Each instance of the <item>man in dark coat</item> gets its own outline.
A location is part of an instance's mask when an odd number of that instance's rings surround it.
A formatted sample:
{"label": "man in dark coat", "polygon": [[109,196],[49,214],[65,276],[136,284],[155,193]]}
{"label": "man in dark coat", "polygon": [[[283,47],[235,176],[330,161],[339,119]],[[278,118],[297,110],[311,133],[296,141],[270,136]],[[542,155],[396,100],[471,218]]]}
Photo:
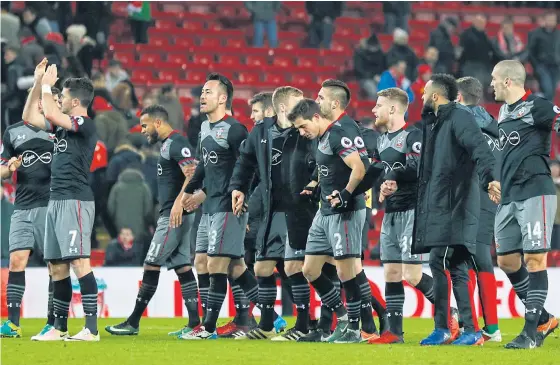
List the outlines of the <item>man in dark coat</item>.
{"label": "man in dark coat", "polygon": [[[250,339],[272,338],[276,341],[295,341],[309,333],[309,305],[310,295],[309,286],[302,272],[306,241],[305,239],[317,207],[305,196],[300,195],[301,191],[310,180],[315,166],[313,143],[303,138],[287,119],[287,115],[291,110],[303,97],[302,91],[286,85],[275,90],[272,99],[272,103],[277,115],[271,118],[265,118],[261,123],[257,123],[240,149],[240,154],[231,178],[229,189],[232,193],[232,202],[244,202],[253,175],[256,171],[260,179],[259,188],[257,194],[261,193],[262,215],[256,238],[256,257],[255,272],[259,285],[259,302],[262,306],[259,327],[248,332],[246,337]],[[273,268],[285,261],[285,271],[290,280],[298,313],[295,327],[289,330],[281,336],[276,336],[274,329],[274,305],[276,298],[276,281]],[[295,167],[294,174],[290,170]]]}
{"label": "man in dark coat", "polygon": [[468,268],[467,261],[475,252],[480,206],[480,184],[495,200],[499,199],[499,183],[494,180],[494,172],[495,160],[478,127],[470,111],[461,105],[451,101],[457,99],[457,83],[451,75],[435,74],[427,84],[423,96],[423,152],[420,159],[418,179],[418,189],[412,247],[412,254],[430,253],[430,267],[434,278],[435,310],[435,329],[428,337],[421,341],[421,345],[438,345],[449,343],[452,339],[448,326],[449,320],[449,290],[445,269],[450,271],[459,311],[464,323],[465,332],[452,344],[463,345],[481,345],[484,340],[479,330],[470,300]]}
{"label": "man in dark coat", "polygon": [[[482,330],[485,341],[502,342],[501,332],[498,328],[497,303],[497,287],[491,253],[492,242],[494,237],[494,222],[496,214],[497,204],[493,202],[485,192],[481,190],[480,197],[480,210],[478,231],[476,243],[476,252],[468,266],[473,268],[469,272],[474,292],[474,285],[478,280],[479,293],[485,326]],[[479,104],[483,95],[483,87],[480,81],[473,77],[466,76],[457,80],[458,90],[458,97],[457,102],[469,109],[473,115],[477,126],[481,129],[484,140],[488,145],[497,162],[499,158],[499,134],[497,121]],[[499,164],[496,164],[495,176],[499,176]]]}

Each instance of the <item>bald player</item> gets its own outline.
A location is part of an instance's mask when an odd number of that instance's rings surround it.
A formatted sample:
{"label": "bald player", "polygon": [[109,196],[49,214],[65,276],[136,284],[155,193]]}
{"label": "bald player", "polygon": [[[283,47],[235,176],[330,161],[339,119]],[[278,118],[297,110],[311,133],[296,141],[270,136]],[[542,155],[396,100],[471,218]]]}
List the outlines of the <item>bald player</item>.
{"label": "bald player", "polygon": [[511,349],[529,349],[541,346],[545,338],[558,327],[558,321],[543,308],[548,292],[547,253],[550,249],[552,229],[557,207],[556,192],[551,176],[549,165],[551,142],[551,132],[553,128],[558,132],[559,126],[557,120],[560,113],[560,109],[544,98],[538,97],[525,90],[526,71],[520,61],[506,60],[497,64],[492,73],[492,83],[496,101],[504,102],[498,117],[500,161],[501,202],[497,209],[494,229],[499,266],[507,274],[517,295],[525,304],[525,324],[521,333],[504,347]]}

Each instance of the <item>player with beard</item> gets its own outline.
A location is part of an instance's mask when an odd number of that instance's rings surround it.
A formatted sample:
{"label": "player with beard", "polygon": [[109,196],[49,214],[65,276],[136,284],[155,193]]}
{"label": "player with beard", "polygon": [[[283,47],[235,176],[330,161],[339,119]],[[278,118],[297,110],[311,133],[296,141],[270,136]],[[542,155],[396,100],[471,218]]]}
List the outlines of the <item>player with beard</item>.
{"label": "player with beard", "polygon": [[499,147],[501,151],[500,168],[502,190],[500,204],[497,210],[494,229],[499,266],[507,274],[517,295],[525,305],[525,324],[522,333],[504,347],[511,349],[528,349],[543,345],[544,339],[558,327],[558,321],[543,308],[548,292],[547,253],[550,249],[552,228],[557,207],[556,193],[549,166],[552,130],[559,131],[558,119],[560,114],[560,109],[545,99],[533,95],[524,88],[526,77],[525,67],[519,61],[507,60],[499,63],[493,68],[491,85],[494,89],[495,100],[506,102],[501,108],[498,119],[499,135]]}
{"label": "player with beard", "polygon": [[377,101],[373,111],[376,118],[375,127],[385,127],[388,131],[378,138],[374,163],[382,162],[384,170],[384,181],[381,190],[380,201],[384,200],[387,193],[389,183],[395,182],[399,189],[387,196],[385,212],[381,229],[381,259],[383,263],[385,275],[385,292],[390,330],[383,333],[380,338],[368,342],[376,344],[403,343],[403,308],[405,295],[402,281],[403,277],[412,286],[421,291],[430,302],[434,303],[433,292],[433,280],[431,276],[422,273],[422,263],[427,260],[427,255],[412,255],[411,248],[417,181],[417,170],[421,149],[422,134],[420,130],[406,123],[404,117],[408,107],[408,95],[402,89],[390,88],[379,92]]}
{"label": "player with beard", "polygon": [[[53,296],[55,323],[53,327],[37,340],[44,341],[100,341],[97,326],[97,310],[98,290],[97,283],[90,264],[91,240],[94,212],[94,197],[88,182],[94,150],[98,139],[94,122],[87,115],[87,109],[93,98],[93,85],[88,78],[71,78],[64,81],[60,109],[53,97],[52,88],[58,79],[56,65],[49,65],[41,79],[42,103],[45,118],[29,119],[30,124],[55,133],[55,144],[51,170],[50,196],[46,216],[44,251],[44,259],[50,262],[53,281]],[[71,265],[79,281],[85,316],[85,326],[76,336],[68,337],[67,321],[69,308],[72,296],[72,286],[70,276]]]}
{"label": "player with beard", "polygon": [[274,117],[275,113],[272,102],[272,97],[273,93],[269,92],[263,92],[255,95],[248,102],[251,108],[251,118],[255,124],[261,121],[265,118],[269,118]]}
{"label": "player with beard", "polygon": [[[23,114],[23,121],[9,126],[5,131],[0,149],[0,173],[2,179],[9,179],[16,170],[17,172],[16,199],[10,225],[9,244],[10,258],[8,280],[6,294],[6,304],[8,311],[8,319],[0,328],[0,336],[6,338],[14,338],[23,336],[20,324],[21,303],[25,289],[25,271],[29,258],[36,249],[42,253],[44,244],[45,220],[48,205],[53,144],[54,140],[51,135],[27,122],[33,119],[44,119],[42,106],[40,99],[42,90],[38,87],[47,61],[43,61],[36,69],[35,78],[36,83],[28,95]],[[49,331],[54,324],[53,301],[53,289],[52,278],[49,264],[49,295],[48,300],[47,323],[38,335],[32,337],[32,341]],[[60,107],[60,90],[52,88],[53,96],[58,107]]]}
{"label": "player with beard", "polygon": [[[351,95],[348,86],[340,80],[328,79],[323,82],[316,101],[321,111],[322,115],[333,123],[340,123],[347,133],[349,133],[362,159],[368,159],[367,149],[357,123],[346,114],[345,110],[350,102]],[[373,304],[380,319],[380,326],[383,331],[386,327],[385,322],[385,309],[377,299],[372,296],[371,289],[369,282],[361,264],[361,260],[355,260],[356,268],[356,280],[360,288],[361,296],[361,307],[362,337],[364,341],[378,337],[377,329],[374,322],[371,308]],[[327,261],[327,265],[334,263]],[[364,226],[368,223],[364,220]]]}
{"label": "player with beard", "polygon": [[[351,126],[344,126],[338,121],[333,122],[322,113],[317,103],[309,99],[304,99],[295,106],[288,118],[305,138],[319,140],[316,157],[321,187],[321,206],[314,219],[308,235],[303,271],[305,276],[319,294],[323,302],[337,314],[338,322],[335,332],[325,340],[329,342],[342,343],[354,343],[362,341],[359,324],[360,319],[361,291],[356,276],[357,262],[361,255],[361,236],[365,219],[365,202],[363,194],[352,198],[352,194],[362,179],[369,164],[368,156],[362,157],[356,145],[363,149],[363,141],[359,135],[355,137],[355,132]],[[325,262],[333,255],[336,261],[337,270],[346,294],[347,311],[332,283],[321,271]]]}
{"label": "player with beard", "polygon": [[[310,180],[314,169],[314,164],[309,152],[313,150],[311,141],[302,138],[287,119],[287,115],[304,96],[300,90],[287,86],[276,89],[273,95],[273,103],[277,116],[273,118],[266,118],[255,126],[244,144],[230,183],[234,213],[242,206],[252,175],[256,172],[260,178],[259,188],[263,209],[261,222],[257,236],[257,260],[255,270],[259,283],[259,303],[261,307],[261,320],[258,328],[251,331],[243,338],[252,339],[271,339],[275,341],[295,341],[309,332],[309,305],[310,295],[309,286],[302,272],[305,244],[301,237],[307,233],[316,210],[316,206],[300,195],[301,186]],[[295,327],[278,337],[273,329],[273,313],[277,290],[273,269],[283,265],[289,279],[298,314]],[[290,170],[297,171],[298,175],[294,177]],[[295,190],[290,186],[296,186]]]}
{"label": "player with beard", "polygon": [[183,329],[177,332],[177,336],[182,336],[192,331],[200,325],[200,319],[198,313],[198,292],[197,283],[191,267],[190,232],[193,228],[194,214],[185,215],[181,203],[182,193],[194,171],[194,156],[188,139],[172,128],[168,120],[168,114],[165,108],[159,105],[154,105],[146,108],[141,112],[140,123],[142,127],[142,131],[151,145],[162,142],[158,164],[157,178],[158,184],[158,201],[161,207],[156,229],[144,263],[144,274],[133,312],[126,321],[114,326],[106,326],[106,331],[114,335],[137,335],[139,331],[139,323],[142,315],[156,291],[159,280],[161,266],[166,266],[168,270],[174,270],[178,277],[182,294],[189,317],[189,322]]}
{"label": "player with beard", "polygon": [[239,151],[241,144],[247,137],[247,129],[236,120],[226,114],[226,102],[233,96],[233,86],[230,81],[222,75],[214,73],[208,76],[202,91],[200,102],[201,112],[207,114],[208,120],[202,124],[200,143],[202,160],[196,168],[194,176],[185,189],[182,204],[189,211],[193,205],[194,192],[201,188],[206,196],[203,207],[203,214],[197,236],[197,252],[207,252],[210,283],[206,308],[206,316],[202,327],[180,337],[186,340],[217,339],[216,324],[227,291],[227,280],[228,274],[239,284],[251,302],[258,303],[258,286],[255,277],[248,271],[244,261],[244,240],[247,222],[247,214],[236,215],[232,212],[231,197],[227,190]]}
{"label": "player with beard", "polygon": [[[502,342],[502,337],[498,326],[497,303],[497,287],[491,253],[491,248],[494,235],[494,223],[497,207],[496,203],[492,202],[487,194],[481,192],[479,223],[476,246],[476,253],[468,265],[473,268],[468,271],[474,288],[474,283],[478,282],[479,290],[479,295],[485,326],[482,330],[485,341]],[[474,77],[464,77],[457,80],[458,92],[457,102],[469,109],[473,115],[476,122],[483,132],[483,136],[497,161],[499,157],[498,125],[496,121],[483,107],[478,105],[482,98],[483,90],[482,84]],[[496,164],[497,176],[499,176],[499,164]]]}
{"label": "player with beard", "polygon": [[421,345],[441,345],[451,342],[449,303],[450,291],[446,269],[450,273],[459,311],[464,323],[464,333],[452,343],[458,345],[481,345],[484,341],[478,327],[473,302],[469,288],[468,261],[475,252],[480,208],[480,185],[494,199],[499,198],[500,191],[499,184],[493,177],[495,160],[482,135],[471,113],[462,106],[453,102],[457,97],[457,83],[451,75],[435,74],[426,85],[424,91],[422,150],[419,164],[417,198],[414,215],[412,254],[430,253],[430,266],[434,281],[435,313],[435,329],[429,336],[421,341]]}

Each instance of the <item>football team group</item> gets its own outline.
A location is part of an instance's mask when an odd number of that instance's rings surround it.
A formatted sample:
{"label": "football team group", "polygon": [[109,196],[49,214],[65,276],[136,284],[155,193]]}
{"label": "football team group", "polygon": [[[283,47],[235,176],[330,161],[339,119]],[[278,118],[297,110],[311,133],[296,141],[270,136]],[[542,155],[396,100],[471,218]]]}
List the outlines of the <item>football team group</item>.
{"label": "football team group", "polygon": [[[381,90],[373,111],[376,127],[387,130],[379,136],[344,113],[350,101],[350,90],[342,80],[324,80],[315,101],[304,97],[302,90],[289,86],[280,86],[272,93],[258,93],[250,102],[255,125],[251,132],[234,118],[231,107],[234,89],[230,80],[217,73],[209,74],[201,92],[200,112],[208,118],[202,124],[197,147],[170,126],[166,109],[156,104],[141,111],[142,133],[151,144],[161,143],[157,169],[158,199],[161,207],[157,226],[144,263],[144,273],[132,313],[124,322],[104,328],[112,335],[138,335],[141,317],[157,289],[162,265],[176,272],[188,315],[188,324],[171,335],[181,340],[220,339],[348,343],[395,344],[403,342],[404,279],[435,305],[434,330],[420,345],[481,345],[486,341],[501,342],[496,305],[496,283],[490,251],[494,239],[500,268],[507,274],[519,299],[525,304],[525,325],[505,348],[528,349],[542,346],[546,337],[558,327],[558,320],[544,309],[548,288],[546,264],[557,199],[548,164],[552,132],[558,129],[559,108],[524,89],[526,71],[519,61],[503,61],[494,66],[492,84],[496,100],[504,103],[496,120],[478,105],[483,92],[480,81],[469,77],[457,80],[449,75],[435,74],[424,88],[422,120],[414,125],[405,122],[409,100],[405,91],[395,88]],[[35,83],[29,93],[21,121],[4,132],[0,162],[1,176],[8,179],[17,170],[16,204],[10,227],[10,262],[6,301],[10,318],[1,326],[1,337],[21,337],[20,312],[25,286],[25,270],[30,253],[37,247],[42,250],[50,275],[47,325],[32,341],[99,341],[97,306],[98,287],[89,261],[95,205],[88,177],[97,139],[95,125],[86,112],[93,98],[93,85],[87,78],[65,80],[62,91],[55,88],[58,70],[45,59],[35,69]],[[362,265],[374,184],[379,187],[379,202],[386,202],[380,242],[385,276],[385,305],[373,296]],[[86,323],[80,332],[69,336],[67,324],[72,292],[70,267],[79,280]],[[275,269],[280,275],[298,312],[293,329],[274,311],[277,292]],[[230,282],[236,306],[236,317],[223,327],[216,326]],[[480,328],[473,309],[474,284],[478,282],[485,327]],[[320,319],[314,321],[310,312],[310,284],[322,300]],[[458,308],[449,307],[451,290],[455,296]],[[254,306],[261,310],[258,324],[252,314]],[[422,271],[422,264],[429,264],[431,275]],[[373,311],[379,316],[379,330],[374,320]],[[199,297],[204,315],[199,316]]]}

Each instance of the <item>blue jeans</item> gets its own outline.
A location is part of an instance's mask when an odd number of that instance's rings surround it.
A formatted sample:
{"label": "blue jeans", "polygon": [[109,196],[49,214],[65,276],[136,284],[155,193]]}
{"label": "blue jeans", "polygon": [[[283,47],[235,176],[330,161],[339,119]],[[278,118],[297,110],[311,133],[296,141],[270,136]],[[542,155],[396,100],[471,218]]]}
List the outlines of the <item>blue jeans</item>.
{"label": "blue jeans", "polygon": [[539,82],[540,88],[545,98],[552,102],[554,101],[555,91],[556,93],[556,88],[559,78],[559,68],[555,66],[548,65],[542,64],[538,64],[535,68],[535,72]]}
{"label": "blue jeans", "polygon": [[277,48],[278,44],[277,24],[275,19],[267,21],[254,20],[254,30],[253,47],[263,47],[264,38],[264,34],[266,30],[269,46],[271,48]]}
{"label": "blue jeans", "polygon": [[332,23],[328,23],[324,21],[319,21],[313,20],[309,26],[309,43],[310,47],[315,48],[319,48],[330,49],[331,45],[332,38],[334,31],[334,26]]}

